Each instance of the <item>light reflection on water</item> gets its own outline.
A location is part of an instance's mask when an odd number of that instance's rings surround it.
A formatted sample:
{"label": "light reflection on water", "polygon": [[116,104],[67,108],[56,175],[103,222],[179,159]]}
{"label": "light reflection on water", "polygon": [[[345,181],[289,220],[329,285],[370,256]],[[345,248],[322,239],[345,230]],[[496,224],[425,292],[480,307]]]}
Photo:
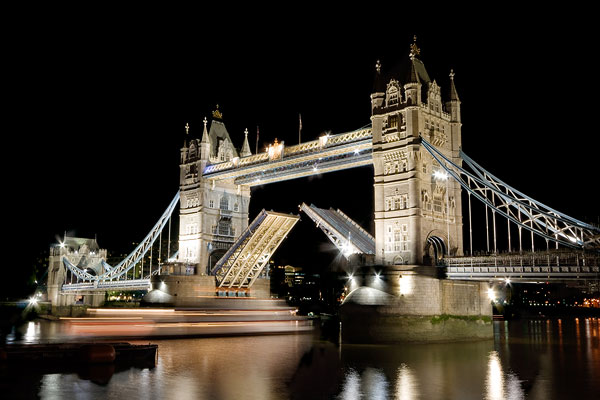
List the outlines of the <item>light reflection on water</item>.
{"label": "light reflection on water", "polygon": [[[495,340],[465,343],[396,345],[334,345],[307,334],[166,340],[154,341],[159,344],[158,365],[152,369],[131,369],[114,373],[106,385],[98,385],[75,373],[14,373],[28,376],[31,393],[39,393],[41,398],[164,399],[359,399],[562,399],[581,397],[600,398],[600,320],[579,318],[555,320],[527,320],[495,323]],[[40,335],[51,331],[33,323],[24,327],[27,340],[40,339]],[[0,373],[0,385],[10,391],[11,378],[3,369]],[[12,385],[24,386],[23,377]]]}

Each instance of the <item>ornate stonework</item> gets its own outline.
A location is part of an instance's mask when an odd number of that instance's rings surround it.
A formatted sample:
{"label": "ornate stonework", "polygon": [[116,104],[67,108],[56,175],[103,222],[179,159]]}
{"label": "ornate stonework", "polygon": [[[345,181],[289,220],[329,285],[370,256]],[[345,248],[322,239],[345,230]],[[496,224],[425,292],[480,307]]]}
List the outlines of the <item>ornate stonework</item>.
{"label": "ornate stonework", "polygon": [[[406,79],[400,75],[388,77],[387,81],[375,86],[382,89],[372,94],[372,118],[375,208],[376,261],[385,264],[403,263],[408,264],[428,264],[432,262],[433,253],[427,245],[434,235],[436,244],[443,242],[447,252],[459,254],[462,250],[462,220],[460,200],[460,186],[453,180],[441,180],[438,170],[431,157],[420,147],[420,137],[424,138],[442,151],[447,157],[460,164],[458,153],[461,142],[460,104],[454,85],[454,73],[449,84],[451,91],[450,99],[443,103],[442,88],[435,80],[431,80],[419,56],[421,50],[413,43],[410,49]],[[377,79],[383,80],[382,67],[378,64]]]}

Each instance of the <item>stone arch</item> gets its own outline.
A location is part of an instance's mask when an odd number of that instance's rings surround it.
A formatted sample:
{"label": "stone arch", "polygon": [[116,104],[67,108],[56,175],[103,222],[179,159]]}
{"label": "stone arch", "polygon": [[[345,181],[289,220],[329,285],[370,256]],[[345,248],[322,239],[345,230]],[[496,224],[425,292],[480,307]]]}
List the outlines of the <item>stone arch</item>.
{"label": "stone arch", "polygon": [[443,258],[447,253],[447,241],[444,234],[438,234],[438,232],[433,231],[428,234],[426,241],[424,250],[423,263],[430,265],[440,265]]}
{"label": "stone arch", "polygon": [[406,264],[406,263],[403,257],[399,255],[398,255],[394,257],[393,261],[393,265],[402,265]]}
{"label": "stone arch", "polygon": [[227,250],[225,249],[216,249],[209,253],[208,260],[207,271],[207,275],[210,275],[212,271],[217,263],[225,254]]}

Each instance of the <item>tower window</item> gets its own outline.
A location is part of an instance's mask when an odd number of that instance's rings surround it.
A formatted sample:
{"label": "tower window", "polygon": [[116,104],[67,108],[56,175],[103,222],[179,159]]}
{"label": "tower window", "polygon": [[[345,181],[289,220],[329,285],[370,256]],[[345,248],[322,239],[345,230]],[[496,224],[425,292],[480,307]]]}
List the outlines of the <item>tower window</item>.
{"label": "tower window", "polygon": [[229,208],[229,201],[228,199],[225,195],[221,198],[220,203],[220,209],[223,210],[228,210]]}

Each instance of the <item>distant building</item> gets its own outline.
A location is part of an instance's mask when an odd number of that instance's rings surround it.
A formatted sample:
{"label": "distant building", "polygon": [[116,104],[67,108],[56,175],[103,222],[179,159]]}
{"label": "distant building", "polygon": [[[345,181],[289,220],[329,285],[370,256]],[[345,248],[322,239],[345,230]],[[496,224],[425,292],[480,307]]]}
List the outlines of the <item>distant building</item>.
{"label": "distant building", "polygon": [[61,286],[65,283],[77,283],[77,277],[68,270],[63,261],[64,258],[82,270],[92,275],[99,275],[105,272],[101,261],[107,259],[107,249],[101,249],[95,239],[68,237],[66,235],[62,243],[51,245],[48,266],[48,281],[47,285],[48,299],[55,306],[65,306],[75,304],[84,304],[96,306],[102,303],[105,293],[84,295],[78,294],[61,294]]}
{"label": "distant building", "polygon": [[284,266],[285,272],[285,283],[290,287],[297,287],[303,284],[305,274],[302,271],[302,267],[294,267],[290,265]]}

